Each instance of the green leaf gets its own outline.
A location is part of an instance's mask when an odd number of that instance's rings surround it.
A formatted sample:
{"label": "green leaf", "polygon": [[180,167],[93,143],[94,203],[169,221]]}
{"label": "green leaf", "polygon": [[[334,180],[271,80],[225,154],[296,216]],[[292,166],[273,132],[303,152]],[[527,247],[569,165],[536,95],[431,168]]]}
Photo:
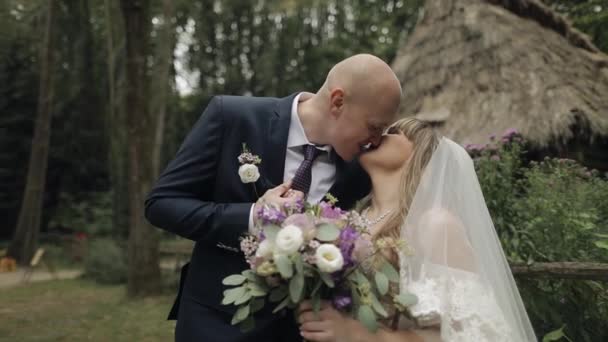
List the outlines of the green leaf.
{"label": "green leaf", "polygon": [[304,278],[302,273],[297,273],[290,281],[289,286],[289,290],[292,301],[292,302],[296,303],[300,302],[301,299],[304,293],[304,282],[305,284]]}
{"label": "green leaf", "polygon": [[405,307],[408,307],[417,303],[418,299],[416,295],[409,293],[402,293],[395,297],[396,301],[401,305]]}
{"label": "green leaf", "polygon": [[243,305],[238,308],[233,317],[231,324],[234,325],[245,320],[249,315],[250,311],[250,309],[249,305]]}
{"label": "green leaf", "polygon": [[550,332],[543,337],[542,342],[545,342],[556,341],[560,339],[565,336],[563,330],[565,327],[565,325],[560,328],[551,332]]}
{"label": "green leaf", "polygon": [[248,301],[252,298],[252,296],[251,292],[247,290],[241,297],[236,300],[235,299],[234,305],[240,305]]}
{"label": "green leaf", "polygon": [[269,241],[274,241],[276,240],[276,236],[278,233],[280,229],[280,227],[276,225],[268,225],[263,228],[265,238],[271,240]]}
{"label": "green leaf", "polygon": [[374,332],[377,330],[378,326],[374,312],[370,306],[366,305],[362,305],[359,309],[357,313],[357,318],[369,331]]}
{"label": "green leaf", "polygon": [[593,234],[596,236],[602,238],[608,238],[608,234],[595,233],[597,234]]}
{"label": "green leaf", "polygon": [[326,285],[331,288],[335,288],[335,284],[330,274],[323,272],[319,272],[319,274],[321,278]]}
{"label": "green leaf", "polygon": [[282,302],[278,304],[276,308],[273,311],[273,313],[275,313],[279,311],[284,308],[290,304],[290,297],[288,296],[286,296]]}
{"label": "green leaf", "polygon": [[324,224],[319,226],[317,231],[316,238],[317,239],[324,242],[329,242],[334,241],[338,238],[340,234],[340,230],[335,225],[331,224]]}
{"label": "green leaf", "polygon": [[389,281],[387,277],[384,273],[380,272],[376,272],[375,275],[375,282],[378,290],[381,295],[385,295],[388,291],[389,285]]}
{"label": "green leaf", "polygon": [[608,251],[608,240],[599,240],[601,241],[596,241],[595,244],[598,247],[603,249],[607,249]]}
{"label": "green leaf", "polygon": [[377,313],[383,317],[386,318],[388,317],[388,313],[387,312],[376,296],[374,294],[370,294],[370,298],[372,303],[372,307],[376,313]]}
{"label": "green leaf", "polygon": [[258,281],[257,280],[257,277],[255,273],[251,270],[246,270],[241,273],[241,274],[246,277],[249,281],[254,282]]}
{"label": "green leaf", "polygon": [[312,296],[316,295],[319,290],[323,284],[323,280],[321,279],[317,279],[317,281],[311,293],[311,297]]}
{"label": "green leaf", "polygon": [[222,283],[225,285],[233,286],[240,285],[247,279],[245,276],[238,274],[233,274],[235,275],[231,275],[223,279]]}
{"label": "green leaf", "polygon": [[293,275],[293,267],[291,262],[289,259],[286,255],[279,255],[274,261],[281,275],[284,279],[288,279],[292,277]]}
{"label": "green leaf", "polygon": [[367,278],[363,273],[358,270],[355,272],[356,276],[356,280],[359,285],[368,284],[369,284],[369,280]]}
{"label": "green leaf", "polygon": [[319,313],[321,304],[321,297],[320,293],[317,293],[313,295],[311,300],[313,309],[313,311],[315,314],[316,315]]}
{"label": "green leaf", "polygon": [[288,290],[286,286],[285,285],[281,285],[271,291],[269,298],[270,301],[275,303],[280,301],[284,299],[288,294]]}
{"label": "green leaf", "polygon": [[224,297],[222,301],[223,306],[224,305],[228,305],[235,302],[237,300],[243,296],[246,290],[244,286],[235,288],[224,291]]}
{"label": "green leaf", "polygon": [[388,262],[385,262],[381,268],[381,270],[387,277],[391,282],[396,282],[396,283],[400,282],[400,277],[399,272],[395,269],[391,263],[387,261]]}
{"label": "green leaf", "polygon": [[294,260],[292,260],[295,266],[296,272],[299,273],[303,273],[304,271],[304,267],[301,255],[300,254],[296,254],[291,258]]}
{"label": "green leaf", "polygon": [[253,299],[250,303],[250,309],[251,313],[254,313],[260,310],[264,307],[265,301],[264,303],[264,299],[260,298],[255,298],[257,299]]}
{"label": "green leaf", "polygon": [[265,296],[268,292],[268,290],[259,284],[255,283],[248,283],[248,285],[247,285],[250,291],[252,296],[257,297]]}
{"label": "green leaf", "polygon": [[239,326],[241,332],[246,333],[252,330],[255,326],[255,322],[252,316],[250,316],[245,319],[245,320],[241,322]]}

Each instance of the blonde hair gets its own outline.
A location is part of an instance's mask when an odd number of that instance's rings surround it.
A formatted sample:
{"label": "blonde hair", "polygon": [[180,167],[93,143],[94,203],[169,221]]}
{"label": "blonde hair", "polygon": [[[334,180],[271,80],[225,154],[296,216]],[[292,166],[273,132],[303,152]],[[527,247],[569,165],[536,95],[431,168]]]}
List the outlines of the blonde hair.
{"label": "blonde hair", "polygon": [[[424,171],[439,143],[439,137],[430,124],[426,122],[413,118],[405,118],[397,121],[389,127],[387,132],[391,134],[402,134],[413,143],[412,153],[402,174],[399,188],[401,193],[397,212],[390,216],[389,219],[374,236],[374,240],[387,237],[398,239],[400,238],[400,229],[408,214],[409,209]],[[360,208],[362,209],[371,205],[371,194],[362,200]]]}

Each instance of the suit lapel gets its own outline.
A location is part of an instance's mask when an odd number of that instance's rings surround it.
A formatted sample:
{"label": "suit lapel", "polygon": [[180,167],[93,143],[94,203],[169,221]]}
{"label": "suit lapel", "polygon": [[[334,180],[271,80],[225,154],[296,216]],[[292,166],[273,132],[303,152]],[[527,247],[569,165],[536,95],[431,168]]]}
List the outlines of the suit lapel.
{"label": "suit lapel", "polygon": [[283,183],[286,153],[286,149],[291,118],[291,110],[293,101],[297,93],[295,93],[278,101],[274,114],[270,120],[267,133],[266,145],[264,149],[263,165],[264,173],[270,182],[269,187],[273,187]]}

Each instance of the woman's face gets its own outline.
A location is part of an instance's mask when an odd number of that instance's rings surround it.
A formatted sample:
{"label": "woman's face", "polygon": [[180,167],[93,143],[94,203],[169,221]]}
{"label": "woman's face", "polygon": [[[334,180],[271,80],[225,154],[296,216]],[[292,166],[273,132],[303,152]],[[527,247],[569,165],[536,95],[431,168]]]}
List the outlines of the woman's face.
{"label": "woman's face", "polygon": [[360,157],[360,162],[362,166],[367,172],[371,174],[374,172],[388,172],[400,170],[406,163],[410,157],[413,151],[413,143],[402,133],[395,129],[389,129],[388,133],[383,135],[380,145],[376,148],[364,153]]}

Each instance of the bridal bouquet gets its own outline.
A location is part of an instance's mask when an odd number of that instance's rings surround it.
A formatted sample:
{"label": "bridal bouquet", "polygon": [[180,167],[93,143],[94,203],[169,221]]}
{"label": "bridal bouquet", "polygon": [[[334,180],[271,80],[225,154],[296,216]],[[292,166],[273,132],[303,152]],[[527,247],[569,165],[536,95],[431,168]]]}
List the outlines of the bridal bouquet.
{"label": "bridal bouquet", "polygon": [[[369,238],[364,236],[367,229],[365,222],[356,211],[345,211],[336,206],[336,199],[329,195],[327,200],[315,205],[301,203],[281,208],[265,206],[257,214],[257,234],[249,234],[241,240],[241,249],[250,268],[239,274],[230,275],[223,280],[223,284],[232,287],[224,291],[223,305],[236,305],[237,309],[232,320],[232,325],[239,324],[246,331],[254,326],[253,314],[263,308],[268,302],[275,303],[274,313],[286,308],[292,309],[305,300],[311,300],[315,313],[320,309],[321,300],[330,300],[337,309],[349,313],[373,332],[377,329],[379,317],[387,318],[388,314],[382,301],[390,297],[391,303],[396,310],[407,314],[407,307],[416,303],[415,295],[404,293],[391,294],[389,288],[399,288],[399,274],[390,262],[377,257],[383,248],[404,248],[402,241],[381,240],[374,247]],[[363,264],[369,265],[373,258],[374,279],[369,278],[363,270]]]}

